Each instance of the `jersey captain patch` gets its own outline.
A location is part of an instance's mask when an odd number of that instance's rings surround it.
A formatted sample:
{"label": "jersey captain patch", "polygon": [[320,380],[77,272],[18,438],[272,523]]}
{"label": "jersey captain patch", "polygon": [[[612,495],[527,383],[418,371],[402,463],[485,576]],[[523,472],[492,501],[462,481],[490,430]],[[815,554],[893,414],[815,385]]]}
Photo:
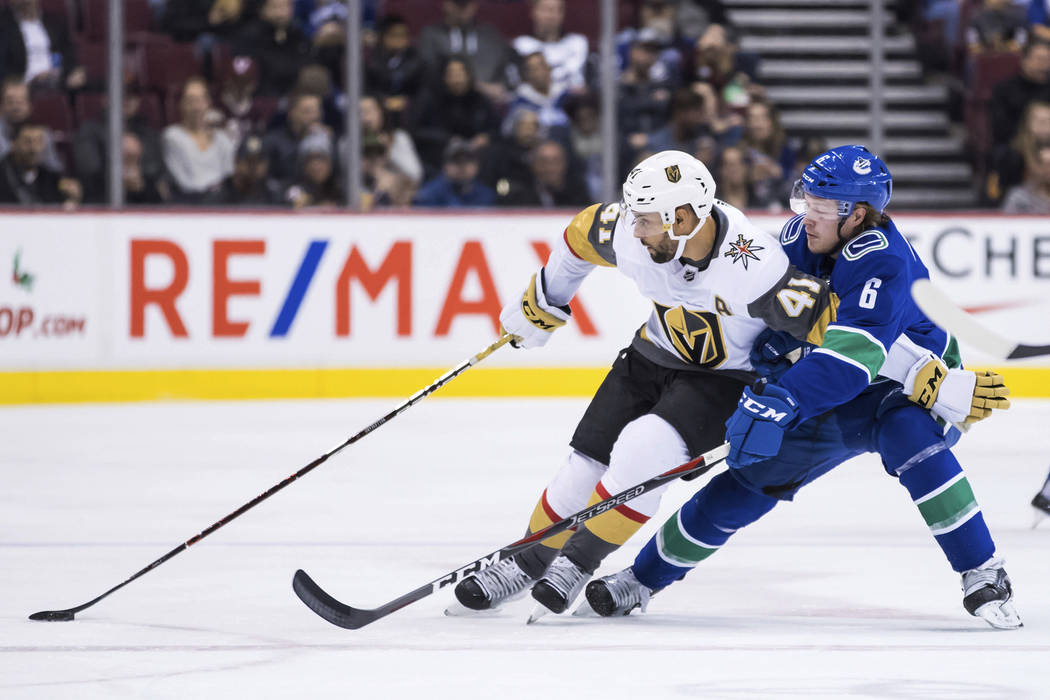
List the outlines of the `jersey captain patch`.
{"label": "jersey captain patch", "polygon": [[764,250],[764,246],[754,245],[754,239],[745,239],[743,235],[738,233],[737,240],[728,244],[728,250],[724,253],[724,257],[731,257],[733,263],[741,262],[745,270],[748,269],[749,260],[760,261],[757,251]]}
{"label": "jersey captain patch", "polygon": [[680,306],[668,307],[654,302],[659,320],[664,332],[682,359],[690,363],[714,369],[727,359],[726,347],[719,318],[715,313],[687,310]]}

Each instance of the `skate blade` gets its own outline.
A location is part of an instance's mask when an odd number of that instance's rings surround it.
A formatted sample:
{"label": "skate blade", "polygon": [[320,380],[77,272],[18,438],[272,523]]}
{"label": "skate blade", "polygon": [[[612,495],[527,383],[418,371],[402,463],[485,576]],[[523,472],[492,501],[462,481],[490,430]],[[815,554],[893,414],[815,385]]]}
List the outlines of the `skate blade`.
{"label": "skate blade", "polygon": [[1033,530],[1037,528],[1043,520],[1050,516],[1046,512],[1039,508],[1033,506],[1034,514],[1034,520],[1031,527]]}
{"label": "skate blade", "polygon": [[444,611],[444,615],[450,617],[480,617],[493,616],[497,615],[501,612],[500,608],[492,608],[485,610],[476,610],[465,607],[457,601],[453,601]]}
{"label": "skate blade", "polygon": [[526,621],[526,625],[531,625],[546,615],[550,614],[550,610],[541,604],[537,603],[533,608]]}
{"label": "skate blade", "polygon": [[992,627],[998,629],[1017,629],[1024,626],[1012,602],[1008,601],[1003,602],[991,601],[976,609],[975,615],[986,621]]}
{"label": "skate blade", "polygon": [[572,613],[573,617],[596,618],[601,617],[591,606],[588,600],[585,597]]}

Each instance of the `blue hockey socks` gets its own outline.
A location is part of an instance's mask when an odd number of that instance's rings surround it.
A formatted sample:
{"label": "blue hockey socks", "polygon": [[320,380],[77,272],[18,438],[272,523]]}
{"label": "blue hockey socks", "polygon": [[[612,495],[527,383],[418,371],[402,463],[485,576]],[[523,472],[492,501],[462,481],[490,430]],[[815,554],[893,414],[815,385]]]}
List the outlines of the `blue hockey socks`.
{"label": "blue hockey socks", "polygon": [[730,472],[723,472],[715,477],[675,513],[646,544],[636,558],[632,568],[639,581],[651,589],[658,590],[681,578],[701,561],[717,551],[736,530],[756,520],[774,507],[778,501],[773,497],[751,491],[737,482]]}

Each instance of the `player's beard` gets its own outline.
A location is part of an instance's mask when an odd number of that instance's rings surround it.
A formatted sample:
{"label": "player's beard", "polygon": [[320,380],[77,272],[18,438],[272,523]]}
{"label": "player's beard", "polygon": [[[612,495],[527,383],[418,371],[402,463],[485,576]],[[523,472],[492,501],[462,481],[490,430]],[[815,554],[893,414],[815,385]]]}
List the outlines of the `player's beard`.
{"label": "player's beard", "polygon": [[659,264],[667,263],[674,259],[678,246],[677,242],[669,237],[665,237],[656,247],[645,246],[653,262]]}

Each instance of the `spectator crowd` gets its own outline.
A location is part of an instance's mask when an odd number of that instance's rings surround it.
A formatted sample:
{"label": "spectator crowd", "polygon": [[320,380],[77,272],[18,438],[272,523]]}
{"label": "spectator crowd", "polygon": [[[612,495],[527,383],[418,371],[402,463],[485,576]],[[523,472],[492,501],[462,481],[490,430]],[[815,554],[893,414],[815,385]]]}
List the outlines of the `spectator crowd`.
{"label": "spectator crowd", "polygon": [[964,121],[978,181],[975,186],[980,204],[1000,207],[1008,213],[1050,214],[1050,0],[925,0],[900,4],[900,11],[917,29],[927,68],[942,71],[956,79],[965,102]]}
{"label": "spectator crowd", "polygon": [[[125,0],[122,172],[125,201],[131,205],[316,207],[345,204],[346,109],[359,110],[364,207],[579,207],[600,199],[603,156],[615,152],[622,176],[641,158],[669,147],[693,153],[712,168],[722,197],[739,208],[778,210],[799,171],[826,144],[790,137],[758,82],[758,56],[739,49],[739,34],[720,0],[620,0],[616,40],[618,140],[608,144],[600,138],[597,81],[598,0],[363,0],[363,97],[351,106],[345,93],[347,0]],[[99,204],[107,201],[106,0],[0,0],[0,204]],[[1050,211],[1050,0],[921,0],[898,4],[898,19],[920,34],[928,63],[962,80],[984,201],[1015,211]]]}
{"label": "spectator crowd", "polygon": [[[757,57],[738,51],[736,32],[719,0],[623,0],[617,37],[619,143],[605,144],[600,137],[597,83],[597,0],[364,0],[363,5],[363,95],[359,102],[365,207],[431,206],[579,207],[600,199],[603,155],[614,152],[623,173],[653,151],[674,147],[696,154],[726,174],[726,196],[741,207],[777,206],[800,157],[800,146],[787,138],[756,80]],[[342,204],[348,143],[344,128],[347,0],[126,0],[122,163],[125,202],[132,205],[282,206],[299,208]],[[107,201],[106,2],[102,0],[0,0],[0,204],[103,203]]]}

